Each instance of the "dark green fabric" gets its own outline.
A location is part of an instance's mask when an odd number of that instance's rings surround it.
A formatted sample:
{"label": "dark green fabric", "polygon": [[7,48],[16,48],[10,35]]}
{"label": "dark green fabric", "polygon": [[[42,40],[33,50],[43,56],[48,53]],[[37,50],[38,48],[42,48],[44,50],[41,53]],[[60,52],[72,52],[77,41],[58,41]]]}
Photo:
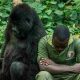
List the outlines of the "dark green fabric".
{"label": "dark green fabric", "polygon": [[70,64],[68,65],[73,64],[77,62],[80,62],[80,57],[79,59],[80,53],[80,46],[79,43],[80,45],[80,40],[75,40],[74,38],[71,42],[72,36],[71,39],[70,38],[69,42],[68,46],[64,49],[65,50],[60,53],[58,53],[55,49],[54,44],[53,46],[51,42],[52,40],[52,36],[48,36],[50,35],[44,37],[40,40],[38,48],[38,60],[39,62],[40,58],[49,58],[57,63],[66,64]]}
{"label": "dark green fabric", "polygon": [[[55,49],[54,45],[52,45],[52,36],[50,35],[48,35],[44,37],[40,40],[38,48],[38,59],[37,57],[38,62],[41,58],[49,58],[55,62],[59,64],[74,65],[72,64],[79,63],[80,61],[80,39],[78,39],[78,40],[72,37],[71,36],[68,44],[68,46],[64,49],[65,50],[60,53],[58,53]],[[63,80],[80,80],[80,75],[79,74],[69,73],[64,73],[60,74],[55,74],[57,75],[53,74],[52,74],[55,79],[56,80],[60,80],[58,79]]]}

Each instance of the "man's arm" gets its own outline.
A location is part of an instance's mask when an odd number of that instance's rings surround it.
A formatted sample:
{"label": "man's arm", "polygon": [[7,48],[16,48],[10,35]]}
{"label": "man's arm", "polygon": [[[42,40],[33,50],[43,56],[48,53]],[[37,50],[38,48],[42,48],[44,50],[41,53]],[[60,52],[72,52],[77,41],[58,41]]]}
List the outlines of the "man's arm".
{"label": "man's arm", "polygon": [[70,72],[80,73],[80,64],[79,63],[72,66],[67,65],[57,64],[49,59],[43,59],[45,58],[41,59],[39,62],[39,65],[41,70],[45,70],[50,72],[53,73],[57,73]]}

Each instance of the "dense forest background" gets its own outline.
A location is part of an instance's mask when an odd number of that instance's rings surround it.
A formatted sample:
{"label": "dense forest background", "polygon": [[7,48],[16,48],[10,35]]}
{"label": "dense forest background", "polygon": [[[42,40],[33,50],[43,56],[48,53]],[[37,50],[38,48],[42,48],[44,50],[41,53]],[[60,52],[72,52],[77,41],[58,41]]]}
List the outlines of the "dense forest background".
{"label": "dense forest background", "polygon": [[[80,0],[23,0],[23,2],[27,3],[35,9],[39,15],[43,23],[45,29],[47,33],[48,34],[54,33],[53,32],[53,30],[57,24],[64,24],[69,27],[70,31],[72,35],[79,34],[80,34]],[[0,0],[0,50],[1,52],[1,47],[4,41],[4,35],[3,37],[4,33],[4,29],[5,30],[8,18],[8,17],[13,6],[12,5],[12,0]]]}

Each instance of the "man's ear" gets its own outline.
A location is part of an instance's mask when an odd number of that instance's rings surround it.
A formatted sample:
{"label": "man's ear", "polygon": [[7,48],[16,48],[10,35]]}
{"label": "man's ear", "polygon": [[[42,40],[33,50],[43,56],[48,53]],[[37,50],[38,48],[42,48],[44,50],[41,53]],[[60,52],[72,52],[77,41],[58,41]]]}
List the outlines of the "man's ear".
{"label": "man's ear", "polygon": [[16,5],[22,4],[22,0],[13,0],[13,6],[17,6]]}

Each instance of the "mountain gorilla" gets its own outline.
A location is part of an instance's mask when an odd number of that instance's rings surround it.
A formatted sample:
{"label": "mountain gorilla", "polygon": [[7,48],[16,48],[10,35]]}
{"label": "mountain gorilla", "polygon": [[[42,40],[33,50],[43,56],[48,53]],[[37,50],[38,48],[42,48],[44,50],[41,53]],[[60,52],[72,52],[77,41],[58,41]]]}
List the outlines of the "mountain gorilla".
{"label": "mountain gorilla", "polygon": [[37,54],[38,42],[42,36],[43,37],[46,34],[41,21],[38,16],[34,9],[33,9],[29,6],[27,4],[21,3],[23,4],[20,4],[16,6],[12,9],[11,14],[10,14],[8,23],[5,33],[5,42],[3,50],[4,54],[4,58],[2,66],[2,72],[0,78],[1,76],[1,80],[34,80],[37,73],[39,71],[37,61]]}

